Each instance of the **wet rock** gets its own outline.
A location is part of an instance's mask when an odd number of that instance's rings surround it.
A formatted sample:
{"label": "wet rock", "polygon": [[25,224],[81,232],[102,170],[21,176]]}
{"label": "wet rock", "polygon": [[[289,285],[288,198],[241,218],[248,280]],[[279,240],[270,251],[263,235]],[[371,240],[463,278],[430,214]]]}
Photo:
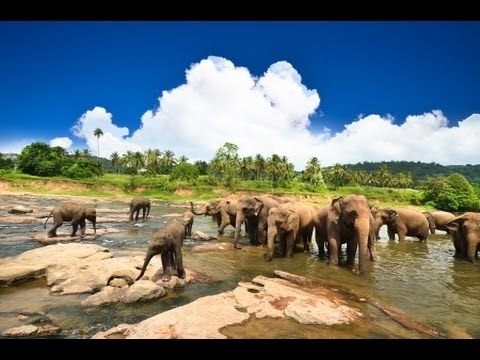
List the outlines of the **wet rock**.
{"label": "wet rock", "polygon": [[33,211],[33,209],[29,209],[23,206],[16,206],[14,207],[8,211],[8,213],[13,214],[23,214],[32,213]]}
{"label": "wet rock", "polygon": [[222,251],[233,250],[234,248],[232,243],[220,242],[222,243],[210,244],[204,244],[195,246],[192,250],[192,252],[200,253],[204,252],[215,251]]}
{"label": "wet rock", "polygon": [[310,288],[308,292],[295,284],[283,279],[269,278],[258,276],[251,282],[243,282],[234,290],[211,296],[202,297],[189,304],[166,311],[136,324],[122,324],[104,332],[97,333],[93,338],[200,338],[226,338],[219,330],[226,326],[240,323],[252,317],[257,318],[262,318],[266,316],[281,318],[290,318],[300,323],[329,325],[350,323],[361,315],[358,311],[343,304],[338,294],[322,289],[321,293],[316,288]]}
{"label": "wet rock", "polygon": [[84,306],[96,306],[113,303],[117,303],[122,299],[125,294],[126,289],[117,288],[119,287],[105,286],[101,291],[94,294],[90,296],[81,303]]}
{"label": "wet rock", "polygon": [[68,245],[58,245],[35,249],[27,251],[15,257],[12,257],[0,259],[0,285],[4,286],[30,279],[38,278],[45,275],[49,266],[70,265],[82,261],[88,261],[88,258],[98,253],[108,252],[108,249],[92,244],[70,244]]}
{"label": "wet rock", "polygon": [[129,287],[124,296],[121,302],[130,303],[139,301],[155,299],[160,297],[166,295],[164,288],[149,280],[139,280]]}
{"label": "wet rock", "polygon": [[207,234],[201,231],[195,231],[190,238],[196,241],[204,241],[217,240],[217,237]]}
{"label": "wet rock", "polygon": [[1,335],[3,336],[16,337],[29,336],[34,335],[38,332],[38,327],[34,325],[23,325],[21,326],[12,328],[4,330]]}
{"label": "wet rock", "polygon": [[37,232],[32,232],[31,239],[39,242],[44,245],[50,245],[59,243],[78,242],[87,240],[91,241],[96,239],[105,234],[117,233],[121,230],[114,228],[98,228],[95,234],[93,233],[93,229],[88,229],[87,227],[86,234],[82,237],[80,234],[80,229],[78,229],[76,236],[70,236],[71,232],[71,228],[67,227],[63,228],[63,227],[57,230],[57,237],[49,237],[46,231],[41,233]]}

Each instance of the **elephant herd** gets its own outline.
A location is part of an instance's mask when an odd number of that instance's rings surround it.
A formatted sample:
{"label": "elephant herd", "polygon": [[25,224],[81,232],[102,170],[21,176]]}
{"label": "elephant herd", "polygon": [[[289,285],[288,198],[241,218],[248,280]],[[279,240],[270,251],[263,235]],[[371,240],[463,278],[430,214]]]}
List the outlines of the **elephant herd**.
{"label": "elephant herd", "polygon": [[[149,243],[144,263],[140,274],[136,280],[140,279],[144,274],[147,266],[151,259],[154,255],[161,254],[162,268],[163,268],[162,281],[169,281],[174,272],[181,278],[185,278],[181,249],[183,245],[183,241],[186,237],[191,236],[194,216],[191,211],[186,211],[181,218],[170,218],[165,227],[155,232],[152,237]],[[92,221],[95,235],[96,231],[96,209],[75,203],[63,203],[54,207],[48,216],[43,227],[45,228],[50,216],[53,216],[54,225],[47,233],[48,237],[57,237],[56,230],[62,225],[64,221],[70,221],[72,226],[72,232],[70,236],[75,236],[79,225],[81,229],[81,236],[85,236],[86,220]],[[151,203],[149,199],[145,198],[133,198],[129,205],[129,221],[133,221],[135,214],[135,221],[138,221],[140,211],[142,211],[143,220],[149,217]]]}
{"label": "elephant herd", "polygon": [[[346,244],[347,265],[352,266],[356,273],[364,273],[368,257],[372,261],[376,260],[374,241],[379,238],[380,226],[387,225],[388,240],[394,240],[397,233],[399,242],[404,242],[406,236],[416,237],[421,241],[426,241],[429,233],[435,234],[435,229],[446,231],[452,238],[455,249],[455,256],[466,258],[475,263],[476,254],[480,249],[480,214],[469,212],[457,217],[445,211],[423,212],[408,208],[376,208],[370,206],[365,196],[352,194],[333,199],[330,204],[319,208],[301,202],[270,195],[231,197],[210,201],[201,208],[196,210],[190,201],[192,214],[210,216],[217,221],[219,233],[223,233],[226,226],[230,225],[235,228],[234,247],[241,250],[239,240],[242,223],[249,238],[249,244],[267,246],[265,258],[268,262],[273,259],[275,242],[280,246],[282,256],[292,257],[297,243],[303,243],[304,250],[308,251],[311,240],[314,235],[320,257],[328,257],[329,264],[338,265],[340,261],[341,245]],[[358,268],[353,267],[358,249]]]}
{"label": "elephant herd", "polygon": [[[235,228],[233,246],[237,249],[242,249],[239,243],[242,223],[251,245],[261,245],[266,247],[265,259],[270,262],[274,256],[275,244],[278,244],[281,256],[292,257],[298,242],[302,244],[304,251],[308,251],[312,238],[316,240],[319,257],[327,257],[329,265],[339,265],[342,244],[346,244],[347,265],[351,267],[356,274],[365,272],[367,260],[376,261],[374,243],[379,237],[379,230],[382,225],[387,225],[388,240],[394,240],[396,233],[400,242],[404,242],[406,236],[416,237],[421,241],[427,240],[429,232],[434,234],[436,229],[446,231],[452,238],[456,257],[466,258],[474,263],[480,247],[480,213],[469,212],[457,217],[450,213],[442,211],[424,212],[408,208],[372,208],[365,196],[352,194],[333,199],[330,204],[320,207],[314,206],[298,201],[271,195],[248,196],[232,196],[207,202],[204,206],[197,210],[191,201],[189,209],[179,218],[171,218],[164,227],[154,233],[149,243],[144,263],[137,280],[143,276],[148,264],[153,256],[160,254],[163,268],[162,280],[168,281],[174,272],[182,279],[185,275],[181,250],[184,239],[192,235],[193,220],[195,215],[211,216],[218,226],[218,231],[221,235],[229,224]],[[63,221],[71,221],[73,230],[70,236],[75,236],[79,224],[81,229],[81,235],[85,235],[85,220],[91,221],[96,232],[96,209],[72,203],[65,203],[55,207],[48,217],[53,216],[55,225],[49,230],[48,236],[56,236],[56,229],[62,225]],[[149,217],[151,202],[145,198],[135,198],[130,202],[129,213],[129,221],[138,220],[140,211],[144,220]],[[355,260],[358,251],[358,267],[355,267]]]}

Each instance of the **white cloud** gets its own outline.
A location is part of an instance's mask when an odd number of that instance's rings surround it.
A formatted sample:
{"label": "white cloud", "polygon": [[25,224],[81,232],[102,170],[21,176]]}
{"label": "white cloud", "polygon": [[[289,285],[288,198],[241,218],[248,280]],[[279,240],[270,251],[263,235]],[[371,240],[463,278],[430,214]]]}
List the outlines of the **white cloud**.
{"label": "white cloud", "polygon": [[159,109],[146,111],[141,118],[141,125],[130,137],[128,128],[120,128],[113,123],[112,115],[103,108],[97,107],[84,113],[72,129],[74,134],[86,140],[88,147],[93,154],[97,152],[97,138],[92,134],[96,128],[102,129],[104,135],[100,137],[100,155],[107,158],[114,150],[123,155],[127,150],[142,151],[149,149],[173,150],[177,156],[185,155],[191,160],[210,160],[217,149],[227,141],[239,145],[239,156],[261,154],[268,157],[274,153],[285,155],[294,163],[297,170],[301,170],[312,156],[317,156],[324,166],[340,163],[352,163],[364,161],[403,160],[434,162],[445,164],[478,163],[480,127],[480,114],[474,114],[454,127],[448,127],[448,121],[439,109],[424,114],[408,116],[403,123],[395,123],[391,115],[382,116],[373,114],[352,119],[341,132],[333,134],[327,129],[319,133],[313,133],[309,128],[311,116],[319,111],[320,97],[315,89],[311,90],[306,88],[299,73],[285,60],[271,65],[263,75],[255,77],[244,67],[235,66],[232,62],[224,58],[211,56],[192,65],[186,72],[186,82],[176,88],[163,92],[159,100]]}
{"label": "white cloud", "polygon": [[32,143],[37,141],[39,140],[31,139],[20,139],[7,143],[0,143],[0,153],[4,154],[9,153],[11,153],[20,154],[24,147],[31,144]]}
{"label": "white cloud", "polygon": [[70,148],[70,147],[72,144],[73,143],[71,139],[67,137],[58,137],[51,140],[50,141],[49,145],[52,147],[56,147],[58,146],[63,148],[66,149]]}

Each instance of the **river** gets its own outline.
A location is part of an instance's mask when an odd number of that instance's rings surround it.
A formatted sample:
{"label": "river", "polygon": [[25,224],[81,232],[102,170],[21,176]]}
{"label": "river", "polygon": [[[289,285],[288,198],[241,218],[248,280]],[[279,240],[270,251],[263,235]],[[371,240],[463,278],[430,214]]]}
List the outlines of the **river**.
{"label": "river", "polygon": [[[450,237],[439,230],[436,235],[430,235],[427,242],[420,243],[417,239],[407,237],[407,242],[401,243],[388,241],[385,225],[380,232],[380,239],[375,245],[378,261],[368,264],[366,275],[358,276],[345,267],[333,268],[317,257],[315,243],[310,253],[296,252],[292,259],[276,258],[267,263],[263,258],[264,249],[260,247],[249,247],[247,238],[242,238],[243,250],[198,253],[191,250],[198,242],[186,239],[183,250],[185,266],[208,275],[217,280],[212,284],[189,284],[185,288],[170,291],[168,296],[154,301],[132,304],[119,304],[85,309],[79,303],[89,295],[50,296],[44,278],[0,289],[0,331],[13,326],[18,326],[18,314],[35,315],[39,323],[44,316],[63,329],[59,337],[74,338],[87,338],[99,331],[124,323],[135,323],[161,312],[190,302],[200,297],[234,289],[239,281],[249,281],[257,275],[274,276],[273,271],[278,269],[322,280],[332,284],[338,284],[390,305],[433,327],[444,337],[467,337],[480,338],[480,267],[463,260],[453,258],[454,249]],[[151,218],[156,220],[134,223],[102,222],[99,209],[98,226],[115,227],[125,231],[104,235],[92,242],[110,249],[115,256],[144,254],[153,230],[163,226],[166,219],[160,216],[169,213],[183,213],[185,207],[173,207],[165,202],[152,207]],[[306,326],[292,334],[286,320],[278,321],[266,319],[258,325],[270,329],[275,328],[270,337],[294,337],[375,338],[387,336],[381,333],[361,328],[341,327],[327,330]],[[39,224],[0,224],[0,257],[13,256],[42,245],[30,240],[31,231],[47,231]],[[196,216],[193,228],[216,236],[216,226],[208,217]],[[230,331],[231,337],[248,337],[255,332],[248,323]],[[229,227],[217,241],[233,242],[233,228]],[[115,204],[108,207],[123,208],[124,204]]]}

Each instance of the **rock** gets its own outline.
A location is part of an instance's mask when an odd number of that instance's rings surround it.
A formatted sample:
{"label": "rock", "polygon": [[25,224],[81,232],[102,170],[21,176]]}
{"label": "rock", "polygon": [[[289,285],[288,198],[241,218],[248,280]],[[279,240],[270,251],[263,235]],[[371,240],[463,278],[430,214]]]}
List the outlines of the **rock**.
{"label": "rock", "polygon": [[35,335],[38,331],[38,327],[33,325],[23,325],[21,326],[12,328],[4,330],[1,335],[4,336],[16,337],[27,336]]}
{"label": "rock", "polygon": [[201,252],[218,251],[223,251],[232,250],[234,249],[233,244],[224,242],[220,242],[222,243],[208,244],[204,244],[195,246],[192,250],[192,252],[203,253]]}
{"label": "rock", "polygon": [[114,278],[109,282],[109,286],[119,288],[128,287],[129,284],[128,283],[125,279],[121,278]]}
{"label": "rock", "polygon": [[71,228],[67,227],[65,225],[57,230],[57,237],[48,237],[47,232],[42,232],[40,233],[36,232],[32,233],[31,239],[39,242],[44,245],[50,245],[60,243],[78,242],[86,240],[94,240],[103,235],[109,233],[117,233],[121,231],[119,229],[111,228],[97,228],[95,235],[92,229],[87,226],[86,232],[83,238],[80,234],[80,229],[77,230],[77,235],[73,236],[74,237],[70,236]]}
{"label": "rock", "polygon": [[23,214],[32,213],[33,211],[33,209],[29,209],[22,206],[15,206],[15,207],[9,210],[8,213],[13,214]]}
{"label": "rock", "polygon": [[210,235],[200,231],[195,231],[190,238],[196,241],[204,241],[217,240],[217,237]]}
{"label": "rock", "polygon": [[122,289],[117,287],[106,286],[99,292],[90,296],[82,302],[82,306],[97,306],[107,304],[120,302],[124,295],[125,295],[126,289]]}
{"label": "rock", "polygon": [[130,303],[138,301],[149,300],[161,297],[167,294],[164,288],[149,280],[139,280],[129,287],[124,296],[121,302]]}
{"label": "rock", "polygon": [[338,294],[326,289],[308,288],[308,292],[287,280],[258,276],[251,282],[241,282],[234,290],[211,296],[202,297],[188,304],[161,313],[136,324],[121,324],[104,332],[97,333],[93,338],[189,338],[227,338],[220,331],[223,327],[235,324],[239,324],[251,317],[262,318],[267,316],[279,318],[290,318],[302,324],[319,324],[323,325],[344,324],[352,322],[360,315],[358,311],[343,304]]}

